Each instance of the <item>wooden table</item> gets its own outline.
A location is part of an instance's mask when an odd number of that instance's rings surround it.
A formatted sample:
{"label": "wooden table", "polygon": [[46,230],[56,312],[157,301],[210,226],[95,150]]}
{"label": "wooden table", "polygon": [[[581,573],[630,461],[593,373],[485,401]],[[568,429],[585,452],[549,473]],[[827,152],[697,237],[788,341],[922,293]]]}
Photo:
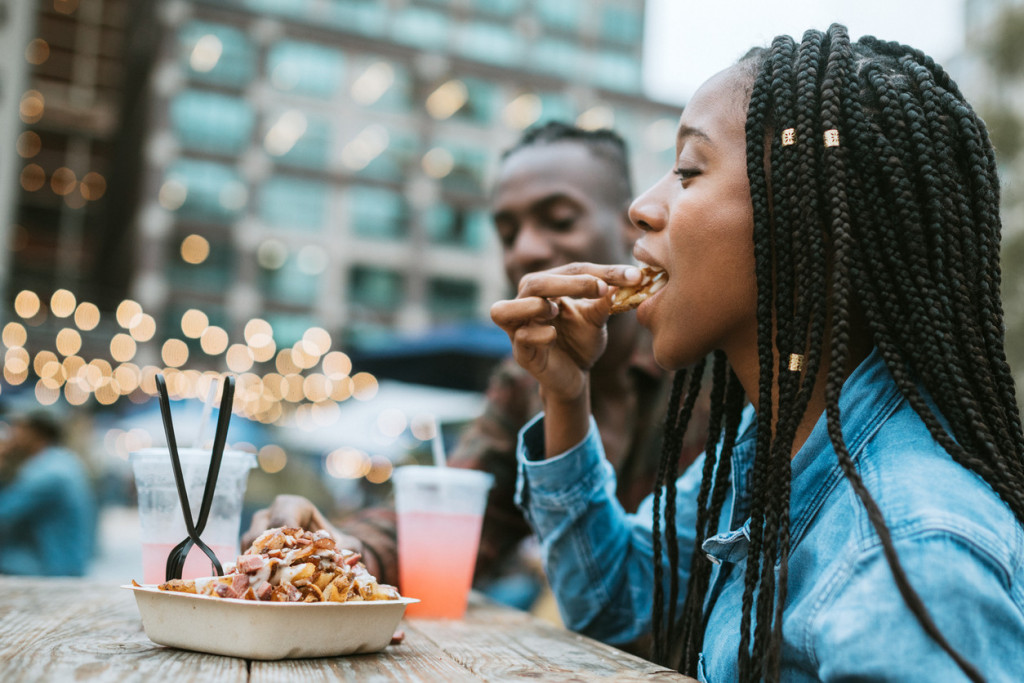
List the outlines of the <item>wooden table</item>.
{"label": "wooden table", "polygon": [[403,619],[404,641],[376,654],[329,658],[263,662],[184,651],[156,645],[145,636],[132,593],[114,586],[77,579],[42,580],[0,576],[0,681],[84,681],[113,682],[158,680],[283,682],[352,681],[497,681],[520,680],[565,681],[693,681],[687,677],[588,638],[562,629],[520,611],[491,603],[475,595],[464,620]]}

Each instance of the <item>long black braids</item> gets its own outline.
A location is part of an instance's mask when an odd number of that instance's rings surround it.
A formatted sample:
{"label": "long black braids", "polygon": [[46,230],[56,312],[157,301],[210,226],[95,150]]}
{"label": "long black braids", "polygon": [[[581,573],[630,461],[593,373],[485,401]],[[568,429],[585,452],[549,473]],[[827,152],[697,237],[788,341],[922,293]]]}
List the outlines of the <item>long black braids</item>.
{"label": "long black braids", "polygon": [[[866,511],[902,597],[923,628],[972,680],[982,680],[976,669],[946,641],[907,578],[877,504],[861,480],[842,433],[839,396],[853,359],[852,336],[856,325],[865,328],[898,387],[933,436],[957,462],[981,476],[1024,524],[1024,441],[1014,385],[1005,357],[998,254],[1001,230],[994,154],[985,128],[948,75],[933,60],[914,48],[869,37],[852,44],[843,26],[832,25],[827,32],[807,31],[799,45],[781,37],[768,49],[753,51],[740,62],[752,79],[746,125],[747,166],[754,220],[760,386],[755,458],[750,470],[750,536],[740,622],[740,680],[779,679],[789,547],[790,452],[820,369],[827,368],[825,392],[827,430],[841,469]],[[696,540],[681,620],[680,669],[693,676],[704,639],[704,605],[712,567],[699,546],[717,530],[730,476],[730,457],[743,400],[734,374],[716,364],[712,389],[712,428],[698,500]],[[669,651],[675,628],[659,630],[661,654]],[[665,464],[678,456],[666,439]],[[655,615],[663,614],[663,594],[656,597]]]}
{"label": "long black braids", "polygon": [[[667,646],[670,641],[676,614],[676,603],[678,599],[678,571],[679,557],[675,519],[675,498],[679,456],[692,412],[701,388],[706,360],[702,360],[692,368],[677,372],[673,380],[663,434],[662,454],[656,474],[653,502],[654,508],[653,539],[654,569],[653,656],[656,661],[665,662],[669,656]],[[662,534],[667,546],[669,566],[669,605],[667,615],[664,608],[664,587]],[[663,533],[660,525],[663,506],[666,523]]]}

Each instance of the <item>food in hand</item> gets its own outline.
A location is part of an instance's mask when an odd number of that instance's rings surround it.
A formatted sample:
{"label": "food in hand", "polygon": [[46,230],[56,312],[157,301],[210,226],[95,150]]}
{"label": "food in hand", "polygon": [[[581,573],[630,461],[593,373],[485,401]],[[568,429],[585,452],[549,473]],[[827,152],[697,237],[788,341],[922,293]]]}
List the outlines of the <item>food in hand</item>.
{"label": "food in hand", "polygon": [[668,281],[667,273],[662,269],[651,266],[644,266],[641,270],[642,278],[638,285],[619,287],[612,298],[611,314],[621,313],[635,309],[645,300],[662,288]]}
{"label": "food in hand", "polygon": [[339,602],[399,599],[400,595],[395,587],[377,582],[360,561],[361,555],[352,551],[336,547],[335,540],[325,531],[311,532],[296,528],[283,527],[269,529],[259,536],[234,565],[225,565],[225,575],[185,580],[176,579],[157,586],[161,590],[239,599],[282,602]]}

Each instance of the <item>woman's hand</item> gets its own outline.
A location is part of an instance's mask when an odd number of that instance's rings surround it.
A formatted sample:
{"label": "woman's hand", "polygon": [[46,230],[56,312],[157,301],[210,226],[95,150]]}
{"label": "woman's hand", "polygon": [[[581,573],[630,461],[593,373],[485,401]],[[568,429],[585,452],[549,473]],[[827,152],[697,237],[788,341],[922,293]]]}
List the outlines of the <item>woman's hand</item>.
{"label": "woman's hand", "polygon": [[491,319],[510,336],[516,361],[540,382],[546,399],[571,400],[578,398],[585,388],[587,373],[604,351],[607,341],[606,324],[610,311],[609,285],[620,286],[637,283],[640,278],[639,270],[633,266],[574,263],[544,271],[525,275],[520,281],[517,299],[496,302],[491,309]]}
{"label": "woman's hand", "polygon": [[545,429],[546,450],[549,457],[562,452],[585,437],[590,410],[589,397],[589,371],[604,351],[607,343],[606,324],[611,306],[611,287],[635,284],[642,278],[639,269],[631,266],[575,263],[528,275],[520,280],[517,299],[496,302],[491,309],[491,319],[509,335],[516,361],[538,380],[547,418]]}

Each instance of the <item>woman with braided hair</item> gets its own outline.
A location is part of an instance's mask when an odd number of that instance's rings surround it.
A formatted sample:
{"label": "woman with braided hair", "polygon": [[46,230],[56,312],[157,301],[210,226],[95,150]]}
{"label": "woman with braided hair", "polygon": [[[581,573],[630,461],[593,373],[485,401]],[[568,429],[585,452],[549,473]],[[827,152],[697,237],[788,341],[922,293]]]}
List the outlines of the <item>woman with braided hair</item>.
{"label": "woman with braided hair", "polygon": [[[516,299],[495,303],[491,317],[511,336],[517,361],[539,380],[545,412],[521,431],[519,501],[542,542],[547,570],[568,626],[613,643],[652,633],[655,659],[704,680],[1020,680],[1024,675],[1024,438],[1004,345],[1000,296],[998,186],[994,155],[984,126],[944,70],[919,50],[867,37],[852,43],[842,25],[808,32],[799,43],[784,35],[706,82],[686,105],[677,132],[675,168],[631,205],[631,220],[645,232],[633,252],[639,261],[665,271],[667,283],[637,309],[639,320],[652,331],[655,359],[675,371],[658,486],[634,516],[625,514],[614,498],[614,482],[587,406],[589,369],[602,352],[613,292],[640,280],[636,267],[574,264],[523,277]],[[673,465],[706,369],[710,362],[709,449],[680,477]]]}

